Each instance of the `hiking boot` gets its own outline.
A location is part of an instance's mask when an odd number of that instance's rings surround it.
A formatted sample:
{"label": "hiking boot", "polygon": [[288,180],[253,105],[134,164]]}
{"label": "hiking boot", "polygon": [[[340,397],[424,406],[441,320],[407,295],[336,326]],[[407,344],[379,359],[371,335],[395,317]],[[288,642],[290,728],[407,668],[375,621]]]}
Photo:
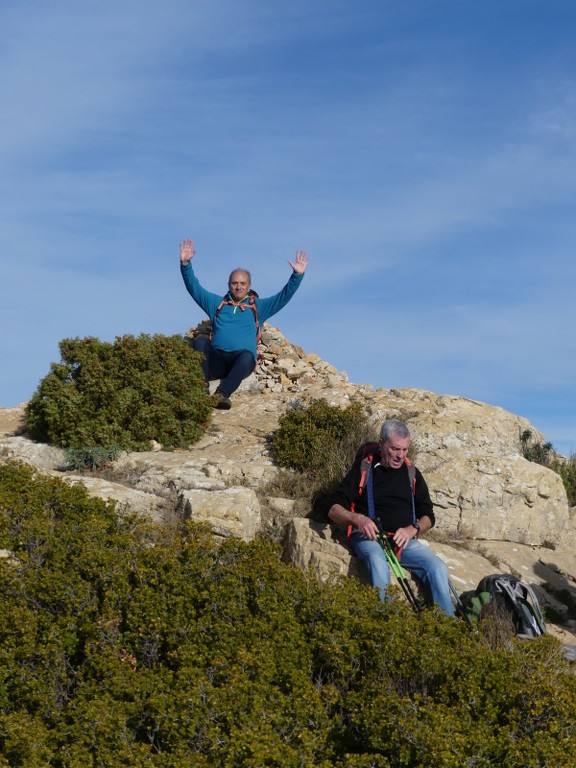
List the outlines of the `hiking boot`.
{"label": "hiking boot", "polygon": [[232,406],[230,399],[222,392],[217,390],[211,397],[211,402],[213,407],[219,409],[225,410],[229,410]]}
{"label": "hiking boot", "polygon": [[227,410],[231,409],[232,405],[231,400],[227,396],[222,393],[220,393],[220,401],[216,407],[223,410]]}

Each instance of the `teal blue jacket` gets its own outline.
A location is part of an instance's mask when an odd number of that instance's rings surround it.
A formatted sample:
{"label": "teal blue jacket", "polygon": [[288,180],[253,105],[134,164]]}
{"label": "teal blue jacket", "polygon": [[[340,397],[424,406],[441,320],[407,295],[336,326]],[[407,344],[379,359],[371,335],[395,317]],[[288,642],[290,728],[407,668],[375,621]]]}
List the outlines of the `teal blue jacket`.
{"label": "teal blue jacket", "polygon": [[[256,330],[254,311],[248,308],[243,311],[240,306],[224,305],[216,315],[216,311],[224,297],[206,290],[200,285],[190,262],[186,265],[181,264],[181,273],[187,290],[194,300],[209,317],[213,330],[212,342],[214,347],[223,351],[237,351],[244,349],[251,351],[256,359],[257,355]],[[304,275],[293,272],[288,281],[280,292],[268,298],[256,298],[255,303],[257,308],[260,325],[283,308],[290,300],[300,285]],[[237,304],[249,306],[249,300],[247,296]],[[225,298],[231,298],[227,293]]]}

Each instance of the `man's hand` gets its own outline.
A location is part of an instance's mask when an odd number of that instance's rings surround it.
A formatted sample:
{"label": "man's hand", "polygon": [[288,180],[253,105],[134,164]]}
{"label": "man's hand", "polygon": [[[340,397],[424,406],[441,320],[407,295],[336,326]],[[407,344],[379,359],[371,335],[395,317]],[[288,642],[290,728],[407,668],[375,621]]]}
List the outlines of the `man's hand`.
{"label": "man's hand", "polygon": [[411,539],[415,538],[418,532],[414,526],[410,525],[409,526],[402,528],[397,529],[392,538],[397,547],[404,548],[408,544]]}
{"label": "man's hand", "polygon": [[295,261],[294,263],[289,260],[288,261],[294,272],[298,274],[303,274],[305,271],[309,263],[309,259],[305,251],[297,251]]}
{"label": "man's hand", "polygon": [[365,538],[375,541],[379,534],[378,528],[375,522],[370,517],[356,513],[354,525]]}
{"label": "man's hand", "polygon": [[184,242],[180,244],[180,260],[183,265],[188,264],[197,252],[193,247],[193,241],[190,239],[182,241]]}
{"label": "man's hand", "polygon": [[328,513],[328,518],[338,525],[350,524],[357,528],[363,536],[371,540],[375,540],[378,535],[378,529],[376,523],[368,516],[353,512],[338,504],[334,504],[330,509]]}

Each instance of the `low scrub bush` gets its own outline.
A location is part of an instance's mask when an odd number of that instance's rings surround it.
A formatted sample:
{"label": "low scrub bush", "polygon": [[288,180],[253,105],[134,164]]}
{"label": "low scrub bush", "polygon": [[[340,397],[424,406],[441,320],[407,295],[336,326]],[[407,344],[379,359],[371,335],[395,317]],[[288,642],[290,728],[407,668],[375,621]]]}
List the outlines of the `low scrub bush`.
{"label": "low scrub bush", "polygon": [[569,459],[565,459],[558,456],[554,450],[552,443],[542,443],[533,441],[533,434],[531,430],[525,430],[520,437],[521,447],[523,456],[530,461],[546,466],[561,476],[567,495],[570,506],[576,506],[576,458],[573,454]]}
{"label": "low scrub bush", "polygon": [[122,449],[118,446],[112,446],[108,447],[100,446],[93,447],[83,446],[80,448],[68,448],[64,451],[67,468],[78,471],[93,470],[91,471],[100,470],[111,465],[119,456]]}
{"label": "low scrub bush", "polygon": [[348,578],[330,585],[281,562],[279,551],[270,542],[229,540],[217,544],[203,527],[161,528],[128,515],[117,516],[113,505],[90,497],[81,486],[71,487],[16,464],[0,465],[0,550],[0,587],[3,597],[3,620],[0,625],[0,764],[18,768],[70,768],[129,765],[138,768],[390,768],[534,767],[561,768],[572,765],[576,735],[576,678],[553,638],[507,642],[506,647],[490,650],[482,636],[437,611],[428,609],[418,616],[401,600],[378,601],[375,591]]}
{"label": "low scrub bush", "polygon": [[281,467],[296,471],[298,477],[291,481],[295,494],[307,493],[314,508],[319,509],[349,469],[360,445],[375,437],[360,403],[352,403],[344,408],[330,405],[323,398],[306,405],[299,403],[280,418],[279,427],[274,436],[273,449],[277,464]]}
{"label": "low scrub bush", "polygon": [[559,474],[562,478],[570,506],[576,506],[576,460],[573,455],[569,460],[562,461],[554,458],[549,467]]}
{"label": "low scrub bush", "polygon": [[103,342],[95,338],[65,339],[60,343],[61,363],[51,364],[51,370],[41,382],[26,409],[27,429],[34,439],[76,449],[117,446],[127,450],[148,450],[153,439],[167,448],[186,447],[201,437],[211,412],[198,356],[180,336],[118,336],[114,343]]}

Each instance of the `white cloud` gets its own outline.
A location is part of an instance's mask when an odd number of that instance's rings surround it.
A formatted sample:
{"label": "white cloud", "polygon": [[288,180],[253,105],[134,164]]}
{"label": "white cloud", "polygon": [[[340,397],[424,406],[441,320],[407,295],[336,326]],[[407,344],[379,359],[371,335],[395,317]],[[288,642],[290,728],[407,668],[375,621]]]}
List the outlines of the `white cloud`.
{"label": "white cloud", "polygon": [[[533,9],[518,20],[524,34],[513,47],[493,37],[494,24],[511,24],[505,11],[449,3],[433,13],[426,4],[413,5],[276,2],[122,0],[89,5],[61,0],[4,5],[0,11],[4,40],[0,88],[3,140],[0,149],[0,319],[14,331],[2,355],[16,374],[1,382],[0,401],[30,387],[30,358],[43,370],[62,336],[184,329],[200,316],[185,293],[177,269],[177,242],[189,234],[198,240],[198,274],[215,291],[238,263],[251,267],[262,295],[278,290],[288,275],[286,259],[305,247],[313,258],[305,284],[279,322],[288,337],[348,370],[355,380],[382,385],[411,385],[522,404],[521,392],[530,392],[530,404],[574,380],[571,330],[574,326],[574,165],[575,85],[566,63],[573,54],[554,15]],[[374,313],[387,335],[358,333],[356,324]],[[550,25],[545,41],[540,35],[539,19]]]}

